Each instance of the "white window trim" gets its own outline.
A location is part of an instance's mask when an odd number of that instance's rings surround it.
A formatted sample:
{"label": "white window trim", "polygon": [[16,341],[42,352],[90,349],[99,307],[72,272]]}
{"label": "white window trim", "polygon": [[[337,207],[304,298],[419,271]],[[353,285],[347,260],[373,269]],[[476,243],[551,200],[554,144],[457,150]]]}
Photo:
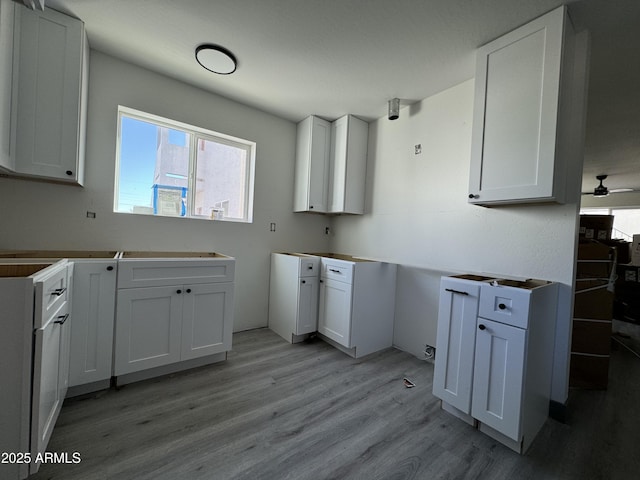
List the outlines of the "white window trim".
{"label": "white window trim", "polygon": [[[182,130],[192,134],[190,138],[189,185],[193,184],[195,161],[193,156],[197,154],[197,139],[203,139],[236,147],[240,144],[246,147],[248,152],[248,162],[245,197],[246,207],[246,218],[225,218],[219,221],[242,223],[253,223],[254,192],[255,174],[256,142],[210,130],[201,127],[170,119],[128,107],[120,105],[118,107],[116,148],[114,198],[113,213],[140,214],[131,212],[118,212],[119,186],[121,156],[122,123],[121,119],[123,115],[131,118],[171,129]],[[179,218],[213,220],[207,216],[193,214],[188,211],[188,215],[174,218]],[[188,188],[190,209],[194,204],[195,188]],[[154,217],[167,218],[162,215],[154,215],[142,214]]]}

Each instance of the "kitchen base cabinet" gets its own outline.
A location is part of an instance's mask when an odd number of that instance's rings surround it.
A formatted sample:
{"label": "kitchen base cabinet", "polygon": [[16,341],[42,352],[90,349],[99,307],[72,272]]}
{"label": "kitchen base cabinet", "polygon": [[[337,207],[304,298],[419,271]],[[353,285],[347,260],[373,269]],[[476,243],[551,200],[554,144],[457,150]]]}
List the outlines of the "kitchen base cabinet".
{"label": "kitchen base cabinet", "polygon": [[330,254],[326,255],[322,254],[320,261],[321,270],[319,296],[318,333],[335,346],[356,359],[392,346],[393,340],[393,327],[395,308],[396,264],[355,258],[345,255]]}
{"label": "kitchen base cabinet", "polygon": [[309,255],[290,253],[271,253],[271,264],[269,300],[269,312],[268,327],[290,343],[297,343],[306,339],[309,335],[317,331],[319,274],[319,258]]}
{"label": "kitchen base cabinet", "polygon": [[549,409],[557,298],[557,285],[551,282],[536,280],[516,281],[469,275],[442,278],[433,387],[433,394],[443,400],[443,409],[458,416],[519,453],[525,452],[546,420]]}
{"label": "kitchen base cabinet", "polygon": [[[73,267],[64,260],[53,263],[0,264],[0,320],[4,331],[0,339],[0,383],[2,390],[0,401],[0,452],[7,452],[27,454],[33,459],[45,451],[64,399],[68,382],[69,354],[69,295]],[[0,463],[0,478],[10,480],[25,478],[39,469],[39,463]]]}
{"label": "kitchen base cabinet", "polygon": [[[220,356],[231,349],[233,321],[235,259],[217,254],[193,254],[189,257],[172,257],[170,253],[125,253],[118,261],[117,299],[114,350],[114,376],[119,377],[139,372],[155,375],[175,371],[176,366],[191,368],[184,362],[205,357],[217,362]],[[141,374],[131,378],[143,378],[145,374]],[[118,378],[118,384],[124,383]]]}

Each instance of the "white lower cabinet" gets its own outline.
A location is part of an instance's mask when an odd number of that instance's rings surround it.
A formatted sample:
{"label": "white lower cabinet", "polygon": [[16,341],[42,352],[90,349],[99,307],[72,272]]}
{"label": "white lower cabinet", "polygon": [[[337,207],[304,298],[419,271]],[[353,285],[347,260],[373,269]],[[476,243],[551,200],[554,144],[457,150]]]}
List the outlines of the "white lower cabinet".
{"label": "white lower cabinet", "polygon": [[[234,280],[235,259],[219,255],[220,258],[154,258],[120,259],[118,263],[118,280],[114,351],[114,376],[118,377],[159,367],[172,366],[192,360],[223,354],[231,349],[234,305]],[[185,364],[183,368],[189,368],[193,364]]]}
{"label": "white lower cabinet", "polygon": [[557,284],[539,280],[513,281],[473,275],[442,277],[433,387],[433,394],[442,399],[444,408],[517,452],[525,452],[546,420],[549,408],[557,297]]}
{"label": "white lower cabinet", "polygon": [[290,343],[296,343],[301,341],[317,330],[319,274],[319,258],[309,255],[290,253],[272,253],[271,258],[270,286],[269,291],[269,314],[268,327]]}
{"label": "white lower cabinet", "polygon": [[344,255],[333,255],[320,257],[321,266],[319,298],[318,333],[331,341],[349,355],[358,358],[392,346],[395,305],[396,264],[360,259]]}

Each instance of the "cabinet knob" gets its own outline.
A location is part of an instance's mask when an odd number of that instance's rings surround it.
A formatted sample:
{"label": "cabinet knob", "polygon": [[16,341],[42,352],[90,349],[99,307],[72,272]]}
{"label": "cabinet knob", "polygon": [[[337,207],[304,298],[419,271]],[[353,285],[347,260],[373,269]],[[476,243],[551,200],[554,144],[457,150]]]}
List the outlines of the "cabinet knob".
{"label": "cabinet knob", "polygon": [[302,280],[301,283],[304,284],[307,282],[304,280]]}
{"label": "cabinet knob", "polygon": [[468,196],[469,199],[475,199],[479,198],[479,195],[471,193]]}
{"label": "cabinet knob", "polygon": [[179,288],[176,292],[177,294],[181,294],[182,292],[181,288],[180,290]]}
{"label": "cabinet knob", "polygon": [[107,266],[106,270],[109,271],[113,271],[114,267],[112,266]]}
{"label": "cabinet knob", "polygon": [[186,293],[191,293],[191,289],[190,288],[186,290]]}
{"label": "cabinet knob", "polygon": [[500,303],[498,306],[499,309],[501,310],[505,310],[507,308],[505,304],[504,303]]}
{"label": "cabinet knob", "polygon": [[68,176],[72,176],[73,174],[74,173],[70,170],[68,170],[65,172]]}
{"label": "cabinet knob", "polygon": [[481,324],[477,327],[481,330],[485,330],[486,328],[486,326],[482,324]]}

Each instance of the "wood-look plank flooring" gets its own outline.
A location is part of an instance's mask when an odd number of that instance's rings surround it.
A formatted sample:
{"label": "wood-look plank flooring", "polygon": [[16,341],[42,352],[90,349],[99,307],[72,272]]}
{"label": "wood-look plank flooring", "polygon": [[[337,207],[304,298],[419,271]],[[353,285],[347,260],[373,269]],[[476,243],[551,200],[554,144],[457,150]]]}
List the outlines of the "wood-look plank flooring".
{"label": "wood-look plank flooring", "polygon": [[[79,464],[45,464],[31,480],[152,480],[241,479],[510,479],[631,479],[640,476],[640,360],[623,347],[613,350],[609,391],[571,391],[567,424],[549,420],[527,454],[522,457],[440,409],[440,401],[431,395],[433,365],[392,348],[356,361],[320,340],[291,346],[266,328],[234,334],[234,347],[226,362],[66,401],[47,450],[54,452],[79,452],[82,460]],[[402,378],[407,376],[417,387],[404,388]]]}

